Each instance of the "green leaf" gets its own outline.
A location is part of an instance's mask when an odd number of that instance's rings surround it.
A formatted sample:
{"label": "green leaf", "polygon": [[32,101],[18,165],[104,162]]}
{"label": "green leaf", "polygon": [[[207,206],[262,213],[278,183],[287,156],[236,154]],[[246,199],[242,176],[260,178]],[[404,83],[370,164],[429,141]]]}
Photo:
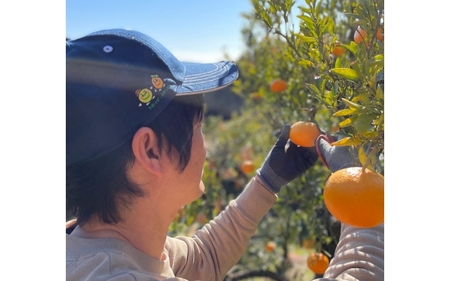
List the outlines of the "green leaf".
{"label": "green leaf", "polygon": [[364,76],[362,71],[361,68],[362,65],[359,63],[355,61],[356,62],[351,63],[350,65],[352,69],[356,72],[359,77],[360,77]]}
{"label": "green leaf", "polygon": [[312,19],[308,16],[304,15],[300,15],[302,16],[298,16],[298,18],[302,19],[308,28],[313,29],[314,27],[314,23]]}
{"label": "green leaf", "polygon": [[363,106],[356,103],[348,100],[349,99],[342,98],[341,100],[350,108],[359,109],[363,109]]}
{"label": "green leaf", "polygon": [[356,138],[350,137],[345,137],[335,142],[331,143],[331,145],[336,146],[347,146],[358,145],[362,143],[362,141]]}
{"label": "green leaf", "polygon": [[376,116],[373,114],[360,114],[362,115],[357,116],[353,123],[354,123],[355,129],[360,133],[366,133],[369,129],[373,121]]}
{"label": "green leaf", "polygon": [[359,101],[363,103],[364,104],[369,104],[370,102],[370,97],[371,95],[367,93],[362,93],[358,95],[352,99],[352,102],[356,102],[355,103]]}
{"label": "green leaf", "polygon": [[346,109],[340,110],[336,112],[332,115],[334,117],[345,116],[357,114],[361,114],[366,112],[366,110],[359,109],[353,108],[350,108]]}
{"label": "green leaf", "polygon": [[376,162],[373,161],[377,159],[374,158],[375,155],[373,154],[369,159],[367,154],[365,151],[363,146],[359,148],[358,152],[358,156],[360,163],[370,170],[374,171],[375,170],[373,165],[371,164]]}
{"label": "green leaf", "polygon": [[384,55],[383,54],[379,54],[377,55],[373,58],[375,62],[376,61],[383,61],[384,59]]}
{"label": "green leaf", "polygon": [[256,7],[258,13],[261,18],[265,23],[268,27],[272,27],[273,25],[271,17],[269,15],[266,10],[262,6],[258,5],[258,7]]}
{"label": "green leaf", "polygon": [[383,125],[384,119],[384,113],[383,113],[381,114],[380,114],[378,119],[374,120],[374,124],[377,126]]}
{"label": "green leaf", "polygon": [[347,49],[355,55],[356,55],[356,54],[358,50],[358,44],[357,44],[353,41],[352,41],[347,45],[343,45],[347,47]]}
{"label": "green leaf", "polygon": [[300,35],[299,38],[304,42],[311,43],[315,43],[317,40],[313,37],[306,36],[302,35]]}
{"label": "green leaf", "polygon": [[334,95],[338,95],[340,86],[340,84],[339,80],[336,80],[334,83],[333,88],[332,86],[332,90]]}
{"label": "green leaf", "polygon": [[327,26],[328,32],[328,33],[333,34],[335,27],[335,21],[331,18],[329,19],[331,19]]}
{"label": "green leaf", "polygon": [[317,95],[320,95],[320,91],[319,90],[315,85],[307,83],[306,86],[308,89]]}
{"label": "green leaf", "polygon": [[275,14],[277,11],[277,6],[275,6],[275,4],[269,1],[269,7],[270,5],[269,9],[272,14]]}
{"label": "green leaf", "polygon": [[319,15],[321,11],[320,11],[322,8],[322,0],[319,0],[317,4],[316,2],[315,13],[317,15]]}
{"label": "green leaf", "polygon": [[363,146],[361,146],[358,151],[358,156],[359,160],[363,166],[366,163],[367,159],[367,154],[366,154]]}
{"label": "green leaf", "polygon": [[307,29],[311,31],[315,31],[313,32],[315,33],[316,26],[311,18],[307,16],[299,16],[299,18],[303,20],[303,24],[305,27]]}
{"label": "green leaf", "polygon": [[294,3],[293,0],[286,0],[284,3],[286,11],[290,11]]}
{"label": "green leaf", "polygon": [[324,100],[326,104],[331,106],[334,107],[335,107],[335,103],[334,94],[332,92],[328,91],[327,91],[324,96]]}
{"label": "green leaf", "polygon": [[331,71],[330,72],[339,76],[346,79],[353,81],[357,81],[360,79],[360,75],[354,70],[350,68],[333,68],[329,70]]}
{"label": "green leaf", "polygon": [[327,32],[329,33],[333,33],[334,26],[334,22],[332,18],[331,17],[327,17],[324,19],[324,23],[320,29],[321,34],[323,34]]}
{"label": "green leaf", "polygon": [[[304,14],[310,14],[310,10],[307,8],[301,6],[297,6],[303,13]],[[297,17],[299,17],[298,15]]]}
{"label": "green leaf", "polygon": [[332,115],[333,117],[346,116],[355,114],[356,109],[342,109],[344,110],[340,110],[336,112]]}
{"label": "green leaf", "polygon": [[342,64],[342,58],[340,57],[339,56],[336,60],[335,64],[335,68],[341,68]]}
{"label": "green leaf", "polygon": [[363,136],[368,139],[373,139],[378,136],[379,133],[375,131],[367,131],[364,133],[362,133]]}
{"label": "green leaf", "polygon": [[375,66],[379,68],[383,68],[384,66],[384,60],[377,60],[371,59],[370,61],[370,65],[373,66]]}
{"label": "green leaf", "polygon": [[315,66],[313,62],[309,60],[303,59],[299,62],[299,64],[300,66],[305,67],[313,67]]}
{"label": "green leaf", "polygon": [[381,86],[377,86],[377,88],[375,98],[382,100],[384,100],[384,92]]}
{"label": "green leaf", "polygon": [[339,123],[339,127],[342,128],[347,127],[353,125],[353,123],[356,118],[354,117],[350,117]]}

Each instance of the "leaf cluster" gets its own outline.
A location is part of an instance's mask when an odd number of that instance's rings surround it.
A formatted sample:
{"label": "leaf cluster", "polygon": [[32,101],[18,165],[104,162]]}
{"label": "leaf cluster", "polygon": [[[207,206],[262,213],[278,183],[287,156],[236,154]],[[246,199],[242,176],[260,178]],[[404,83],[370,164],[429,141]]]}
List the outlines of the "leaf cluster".
{"label": "leaf cluster", "polygon": [[[298,24],[298,29],[288,27],[295,26],[287,15],[293,12],[287,8],[293,8],[293,3],[280,5],[279,1],[262,0],[258,1],[254,0],[253,3],[260,19],[266,24],[268,32],[284,40],[285,48],[289,49],[285,57],[295,66],[304,69],[299,73],[304,79],[304,88],[322,105],[328,108],[332,117],[338,118],[339,134],[341,139],[336,145],[352,145],[357,147],[359,152],[359,160],[368,168],[382,172],[382,164],[379,157],[384,151],[384,35],[381,39],[378,34],[384,34],[384,2],[380,0],[346,1],[328,1],[306,0],[305,7],[299,5]],[[355,42],[353,37],[358,27],[363,29],[366,35],[362,43]],[[344,55],[337,57],[333,56],[333,50],[338,44],[346,50]]]}

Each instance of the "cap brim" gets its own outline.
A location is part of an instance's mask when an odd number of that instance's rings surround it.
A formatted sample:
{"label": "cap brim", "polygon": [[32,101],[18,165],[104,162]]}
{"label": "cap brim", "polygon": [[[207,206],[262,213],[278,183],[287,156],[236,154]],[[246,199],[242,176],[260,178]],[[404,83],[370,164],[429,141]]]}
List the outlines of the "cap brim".
{"label": "cap brim", "polygon": [[176,89],[177,95],[186,95],[201,94],[215,91],[228,86],[234,82],[239,76],[239,72],[235,63],[228,61],[223,61],[216,63],[205,64],[195,63],[183,62],[186,68],[185,76],[181,85]]}

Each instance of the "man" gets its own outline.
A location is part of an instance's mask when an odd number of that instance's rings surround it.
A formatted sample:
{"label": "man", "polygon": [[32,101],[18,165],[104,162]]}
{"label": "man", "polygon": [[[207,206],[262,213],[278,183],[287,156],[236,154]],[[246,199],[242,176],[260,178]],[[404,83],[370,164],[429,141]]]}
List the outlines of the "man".
{"label": "man", "polygon": [[[203,193],[202,170],[206,155],[202,131],[204,99],[203,95],[230,85],[238,78],[238,69],[234,63],[225,61],[209,64],[181,63],[167,49],[150,37],[138,32],[118,29],[96,32],[84,37],[66,42],[66,180],[67,206],[78,218],[66,225],[66,280],[223,280],[226,274],[242,255],[260,220],[276,201],[276,195],[282,187],[303,173],[316,162],[318,155],[315,149],[293,146],[289,140],[289,125],[285,125],[277,141],[256,175],[237,198],[231,202],[223,212],[191,237],[167,237],[168,228],[179,208],[199,198]],[[334,154],[328,150],[322,150],[326,160]]]}

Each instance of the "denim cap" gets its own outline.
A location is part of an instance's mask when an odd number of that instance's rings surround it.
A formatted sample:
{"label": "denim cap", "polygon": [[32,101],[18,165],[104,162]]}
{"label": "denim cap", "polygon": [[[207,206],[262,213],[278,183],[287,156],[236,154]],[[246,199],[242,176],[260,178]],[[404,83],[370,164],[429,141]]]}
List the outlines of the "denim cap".
{"label": "denim cap", "polygon": [[180,62],[170,51],[150,37],[140,32],[121,29],[113,29],[95,32],[78,39],[66,41],[66,165],[81,163],[97,158],[117,148],[132,138],[138,129],[149,124],[171,101],[176,96],[200,94],[216,91],[232,84],[240,76],[235,62],[225,61],[204,64]]}

